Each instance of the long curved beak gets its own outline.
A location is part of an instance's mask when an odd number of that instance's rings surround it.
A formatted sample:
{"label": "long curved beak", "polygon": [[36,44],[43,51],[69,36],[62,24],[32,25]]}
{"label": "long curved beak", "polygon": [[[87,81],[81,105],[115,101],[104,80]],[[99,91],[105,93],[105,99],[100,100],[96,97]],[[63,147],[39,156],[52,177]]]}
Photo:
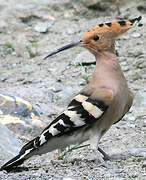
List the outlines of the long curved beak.
{"label": "long curved beak", "polygon": [[60,48],[55,51],[52,52],[43,59],[46,59],[51,56],[60,52],[71,48],[82,44],[82,43],[81,39],[80,41],[71,43]]}

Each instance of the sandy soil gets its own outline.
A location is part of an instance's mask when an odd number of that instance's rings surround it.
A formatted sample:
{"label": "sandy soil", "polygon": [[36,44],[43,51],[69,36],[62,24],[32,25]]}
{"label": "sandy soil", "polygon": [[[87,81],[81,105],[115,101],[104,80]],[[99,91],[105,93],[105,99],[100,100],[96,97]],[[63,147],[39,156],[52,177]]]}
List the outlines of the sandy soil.
{"label": "sandy soil", "polygon": [[[42,60],[49,52],[70,42],[80,39],[81,35],[90,28],[100,23],[113,21],[116,20],[115,4],[114,1],[108,2],[107,0],[97,3],[95,10],[93,7],[87,8],[87,4],[84,4],[85,0],[79,1],[61,0],[63,1],[51,0],[44,0],[40,1],[34,0],[29,0],[23,1],[15,0],[11,1],[7,0],[1,0],[0,11],[0,90],[18,95],[32,103],[39,112],[42,120],[46,125],[63,110],[71,98],[75,94],[87,84],[85,78],[90,78],[94,65],[85,67],[76,65],[79,62],[85,62],[94,61],[94,57],[85,50],[80,48],[75,48],[59,54],[47,60]],[[103,138],[100,146],[110,155],[117,158],[108,162],[109,169],[100,166],[94,159],[93,155],[88,147],[73,151],[66,156],[64,160],[54,160],[53,156],[54,152],[39,157],[35,157],[26,162],[22,168],[12,173],[0,172],[0,179],[22,179],[46,179],[55,180],[71,178],[77,180],[87,179],[91,180],[102,179],[138,179],[142,180],[146,179],[146,84],[146,23],[146,5],[145,0],[134,0],[127,3],[124,0],[120,5],[121,15],[119,16],[126,19],[136,17],[142,14],[144,26],[132,29],[118,39],[117,43],[118,59],[121,65],[130,87],[135,94],[135,100],[134,105],[122,121],[112,127]],[[9,160],[0,155],[0,165]],[[33,138],[33,133],[28,134],[24,133],[26,140]],[[20,140],[21,138],[19,132],[15,132]],[[19,141],[24,144],[23,140]]]}

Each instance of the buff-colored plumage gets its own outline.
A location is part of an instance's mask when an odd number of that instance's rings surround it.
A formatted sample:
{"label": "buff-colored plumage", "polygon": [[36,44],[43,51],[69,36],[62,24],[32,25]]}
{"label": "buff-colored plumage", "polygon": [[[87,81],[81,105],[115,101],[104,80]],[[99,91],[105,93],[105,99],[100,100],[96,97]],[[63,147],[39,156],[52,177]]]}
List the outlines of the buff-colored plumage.
{"label": "buff-colored plumage", "polygon": [[[94,54],[96,61],[96,65],[91,79],[88,85],[77,94],[71,101],[65,111],[61,114],[51,123],[44,130],[40,135],[28,143],[23,147],[18,155],[1,167],[1,170],[5,170],[9,171],[15,167],[21,164],[26,160],[34,155],[40,155],[60,148],[64,148],[69,145],[77,143],[79,144],[85,141],[89,140],[91,148],[95,151],[99,152],[105,157],[107,157],[103,150],[99,148],[99,142],[101,138],[109,129],[113,124],[118,122],[129,110],[132,104],[133,100],[133,94],[129,89],[126,80],[119,64],[116,57],[115,48],[115,41],[118,36],[124,33],[129,29],[137,22],[141,21],[141,17],[140,17],[127,21],[122,21],[110,23],[100,24],[94,27],[87,32],[82,36],[80,41],[67,45],[49,54],[46,58],[66,49],[68,49],[79,45],[87,49]],[[101,157],[98,152],[98,157],[103,164],[105,163]]]}

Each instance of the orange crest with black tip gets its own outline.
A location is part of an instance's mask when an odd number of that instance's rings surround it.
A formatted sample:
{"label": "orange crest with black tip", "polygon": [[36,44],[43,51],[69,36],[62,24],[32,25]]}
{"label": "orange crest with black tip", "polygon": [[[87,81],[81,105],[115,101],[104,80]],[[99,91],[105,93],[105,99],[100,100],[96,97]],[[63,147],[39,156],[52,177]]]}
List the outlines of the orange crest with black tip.
{"label": "orange crest with black tip", "polygon": [[83,46],[90,50],[93,54],[96,54],[98,50],[99,51],[109,51],[114,52],[115,50],[115,39],[120,35],[124,33],[131,28],[137,23],[141,20],[142,17],[140,16],[137,18],[136,18],[129,20],[114,22],[107,23],[101,24],[92,28],[87,32],[83,35],[81,39],[83,43]]}

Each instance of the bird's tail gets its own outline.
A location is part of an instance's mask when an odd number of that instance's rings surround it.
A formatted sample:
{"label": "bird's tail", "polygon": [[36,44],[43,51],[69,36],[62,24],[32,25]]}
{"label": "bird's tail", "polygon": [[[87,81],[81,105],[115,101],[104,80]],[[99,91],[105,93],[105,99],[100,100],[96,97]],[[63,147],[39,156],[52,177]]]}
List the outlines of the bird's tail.
{"label": "bird's tail", "polygon": [[8,172],[14,169],[14,167],[15,167],[22,164],[26,159],[19,154],[19,155],[16,156],[3,165],[0,169],[1,170],[6,170]]}
{"label": "bird's tail", "polygon": [[8,172],[12,170],[16,167],[20,165],[26,160],[34,155],[35,155],[36,149],[35,145],[34,141],[35,142],[37,138],[34,139],[26,144],[27,145],[23,146],[18,155],[13,158],[3,165],[0,169],[1,171],[4,170],[8,171]]}

